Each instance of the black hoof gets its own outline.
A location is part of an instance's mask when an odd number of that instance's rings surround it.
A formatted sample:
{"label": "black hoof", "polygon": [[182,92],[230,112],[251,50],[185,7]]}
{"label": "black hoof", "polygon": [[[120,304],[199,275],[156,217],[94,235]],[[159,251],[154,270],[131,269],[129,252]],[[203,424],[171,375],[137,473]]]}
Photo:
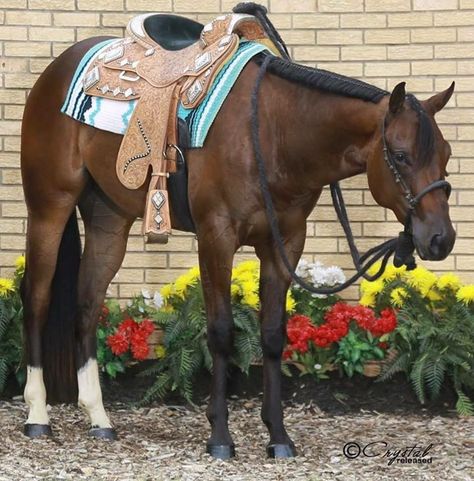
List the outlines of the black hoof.
{"label": "black hoof", "polygon": [[292,444],[269,444],[266,449],[268,457],[273,458],[288,458],[295,457],[297,454],[295,446]]}
{"label": "black hoof", "polygon": [[46,424],[30,424],[28,423],[24,425],[24,434],[30,438],[37,438],[42,436],[46,436],[51,437],[52,435],[52,431],[50,426]]}
{"label": "black hoof", "polygon": [[92,427],[89,431],[89,436],[99,439],[104,439],[113,441],[117,440],[117,436],[116,431],[112,428],[108,428]]}
{"label": "black hoof", "polygon": [[213,457],[217,459],[226,460],[235,457],[235,448],[234,444],[226,445],[215,445],[207,444],[206,451],[209,454]]}

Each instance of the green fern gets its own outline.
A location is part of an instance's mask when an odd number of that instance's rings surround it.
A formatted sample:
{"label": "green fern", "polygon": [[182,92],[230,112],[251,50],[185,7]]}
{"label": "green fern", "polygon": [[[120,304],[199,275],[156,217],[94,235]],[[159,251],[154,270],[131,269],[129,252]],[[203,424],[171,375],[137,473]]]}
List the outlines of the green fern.
{"label": "green fern", "polygon": [[169,391],[171,387],[172,381],[171,376],[167,373],[161,373],[157,378],[153,385],[149,388],[142,399],[138,404],[140,406],[147,404],[157,399],[162,399]]}
{"label": "green fern", "polygon": [[[201,287],[198,283],[187,292],[186,298],[177,300],[172,313],[161,313],[157,322],[164,331],[164,343],[166,350],[166,357],[157,361],[141,375],[156,376],[156,380],[141,402],[148,402],[162,397],[172,391],[178,391],[187,401],[192,402],[193,390],[193,380],[197,372],[204,368],[212,373],[212,358],[207,345],[207,323]],[[230,362],[243,371],[247,373],[252,362],[261,357],[260,338],[258,317],[255,311],[248,307],[238,304],[232,306],[235,330],[234,343],[234,349]],[[165,373],[168,381],[164,382]]]}
{"label": "green fern", "polygon": [[439,357],[433,359],[431,358],[427,360],[426,365],[425,374],[424,372],[426,386],[431,398],[435,399],[439,396],[441,389],[443,383],[445,379],[446,363]]}
{"label": "green fern", "polygon": [[377,379],[377,383],[378,382],[386,381],[390,379],[396,374],[400,372],[406,372],[411,362],[411,352],[403,352],[396,357],[391,364],[384,364],[383,368],[381,373]]}
{"label": "green fern", "polygon": [[0,393],[4,390],[7,379],[10,370],[6,359],[4,358],[0,358]]}
{"label": "green fern", "polygon": [[0,340],[2,339],[5,334],[6,331],[10,324],[10,316],[8,315],[8,311],[4,300],[0,298]]}
{"label": "green fern", "polygon": [[[385,366],[378,380],[383,381],[388,379],[398,372],[406,373],[420,402],[425,403],[428,399],[436,399],[440,394],[443,384],[451,380],[458,398],[456,407],[460,415],[473,414],[473,401],[469,399],[464,388],[474,388],[474,305],[458,302],[454,291],[441,291],[440,301],[429,301],[409,285],[404,283],[403,287],[408,293],[405,303],[398,313],[398,324],[395,334],[394,343],[400,355]],[[387,285],[382,295],[386,300],[392,289],[401,285],[399,280]]]}
{"label": "green fern", "polygon": [[21,279],[19,275],[15,273],[14,280],[14,289],[5,296],[0,299],[0,393],[4,390],[6,385],[7,379],[11,374],[15,374],[20,385],[25,381],[24,368],[22,364],[23,356],[22,325],[23,311],[19,291],[19,286]]}

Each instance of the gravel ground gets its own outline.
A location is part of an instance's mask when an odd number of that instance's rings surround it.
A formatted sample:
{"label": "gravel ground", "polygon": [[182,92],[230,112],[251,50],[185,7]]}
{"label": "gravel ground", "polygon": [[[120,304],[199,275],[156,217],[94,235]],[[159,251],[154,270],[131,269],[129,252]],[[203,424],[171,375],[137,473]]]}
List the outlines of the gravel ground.
{"label": "gravel ground", "polygon": [[[91,439],[86,436],[87,425],[83,415],[75,406],[54,406],[50,411],[55,435],[53,439],[30,440],[21,434],[26,412],[24,404],[19,401],[0,401],[0,481],[31,480],[71,480],[144,481],[193,480],[271,481],[306,480],[310,481],[393,480],[419,480],[474,481],[474,419],[410,414],[406,415],[386,414],[365,410],[340,416],[329,416],[311,404],[289,404],[285,410],[287,426],[299,450],[299,456],[293,460],[274,461],[266,458],[264,449],[268,434],[259,419],[259,401],[250,399],[230,401],[230,422],[238,457],[226,462],[211,459],[204,451],[204,444],[209,430],[203,406],[192,409],[181,406],[161,405],[136,409],[116,403],[107,406],[121,439],[113,443]],[[433,445],[424,459],[432,458],[431,464],[401,465],[396,462],[389,466],[388,458],[359,456],[355,459],[347,459],[341,451],[347,442],[358,442],[360,446],[377,441],[385,441],[390,449],[403,449],[414,444],[425,447]]]}

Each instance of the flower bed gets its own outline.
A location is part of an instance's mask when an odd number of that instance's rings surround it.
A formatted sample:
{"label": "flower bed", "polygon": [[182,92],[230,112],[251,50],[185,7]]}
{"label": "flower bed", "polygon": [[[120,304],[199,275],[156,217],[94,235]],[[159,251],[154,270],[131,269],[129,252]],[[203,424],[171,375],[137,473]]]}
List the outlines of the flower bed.
{"label": "flower bed", "polygon": [[467,394],[474,391],[474,285],[463,285],[458,277],[451,272],[438,276],[421,266],[409,271],[389,266],[382,278],[374,282],[364,281],[361,285],[361,303],[376,309],[382,309],[387,306],[397,307],[398,326],[391,337],[398,354],[384,367],[379,380],[385,381],[398,372],[404,372],[408,377],[420,402],[425,403],[430,399],[437,399],[443,385],[451,385],[458,398],[456,405],[458,413],[466,415],[474,415],[474,404]]}
{"label": "flower bed", "polygon": [[[374,282],[362,281],[360,304],[349,305],[336,296],[314,295],[292,284],[285,304],[290,316],[287,327],[288,343],[284,352],[283,372],[289,374],[288,363],[298,366],[301,375],[313,376],[316,380],[327,379],[331,370],[350,377],[356,375],[378,376],[377,380],[385,381],[398,372],[406,372],[421,403],[436,398],[445,382],[450,383],[458,396],[457,409],[460,414],[474,414],[474,405],[468,395],[474,388],[474,285],[463,285],[457,276],[451,273],[437,276],[421,266],[412,271],[388,266],[383,276]],[[212,370],[212,361],[206,342],[206,318],[199,269],[193,267],[153,296],[145,291],[122,308],[116,300],[108,300],[103,307],[97,332],[98,360],[103,372],[113,377],[131,365],[150,359],[156,359],[145,372],[156,380],[145,396],[145,402],[176,390],[187,399],[192,400],[193,379],[199,369]],[[261,362],[260,337],[258,315],[259,263],[251,261],[238,264],[233,270],[231,288],[232,309],[236,331],[231,363],[246,373],[251,364]],[[19,287],[24,270],[24,258],[18,258],[14,279],[0,279],[0,393],[8,374],[15,373],[20,384],[24,381],[21,329],[22,314]],[[314,286],[335,286],[346,281],[343,273],[339,268],[301,261],[296,272]],[[368,273],[373,274],[379,269],[377,264]]]}

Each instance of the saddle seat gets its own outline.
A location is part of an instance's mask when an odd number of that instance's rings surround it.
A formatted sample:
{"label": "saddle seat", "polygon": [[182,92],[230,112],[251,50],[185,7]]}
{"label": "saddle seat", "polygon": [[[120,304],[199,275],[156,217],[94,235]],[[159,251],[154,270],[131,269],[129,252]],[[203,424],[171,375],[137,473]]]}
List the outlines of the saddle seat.
{"label": "saddle seat", "polygon": [[116,163],[116,173],[121,183],[129,189],[137,189],[150,179],[144,218],[143,232],[149,241],[166,242],[171,229],[166,184],[168,173],[176,171],[177,156],[182,155],[177,142],[177,112],[179,101],[187,108],[194,108],[202,101],[220,70],[232,57],[237,49],[241,38],[262,42],[278,55],[278,50],[268,38],[264,29],[256,17],[244,14],[231,14],[218,17],[205,26],[195,21],[174,15],[150,13],[134,17],[128,23],[125,38],[114,41],[96,57],[84,77],[83,87],[86,94],[121,101],[137,100],[126,132],[122,140]]}
{"label": "saddle seat", "polygon": [[198,41],[199,41],[204,25],[188,18],[169,14],[153,14],[146,17],[143,21],[143,28],[150,38],[165,50],[174,51],[181,50]]}

